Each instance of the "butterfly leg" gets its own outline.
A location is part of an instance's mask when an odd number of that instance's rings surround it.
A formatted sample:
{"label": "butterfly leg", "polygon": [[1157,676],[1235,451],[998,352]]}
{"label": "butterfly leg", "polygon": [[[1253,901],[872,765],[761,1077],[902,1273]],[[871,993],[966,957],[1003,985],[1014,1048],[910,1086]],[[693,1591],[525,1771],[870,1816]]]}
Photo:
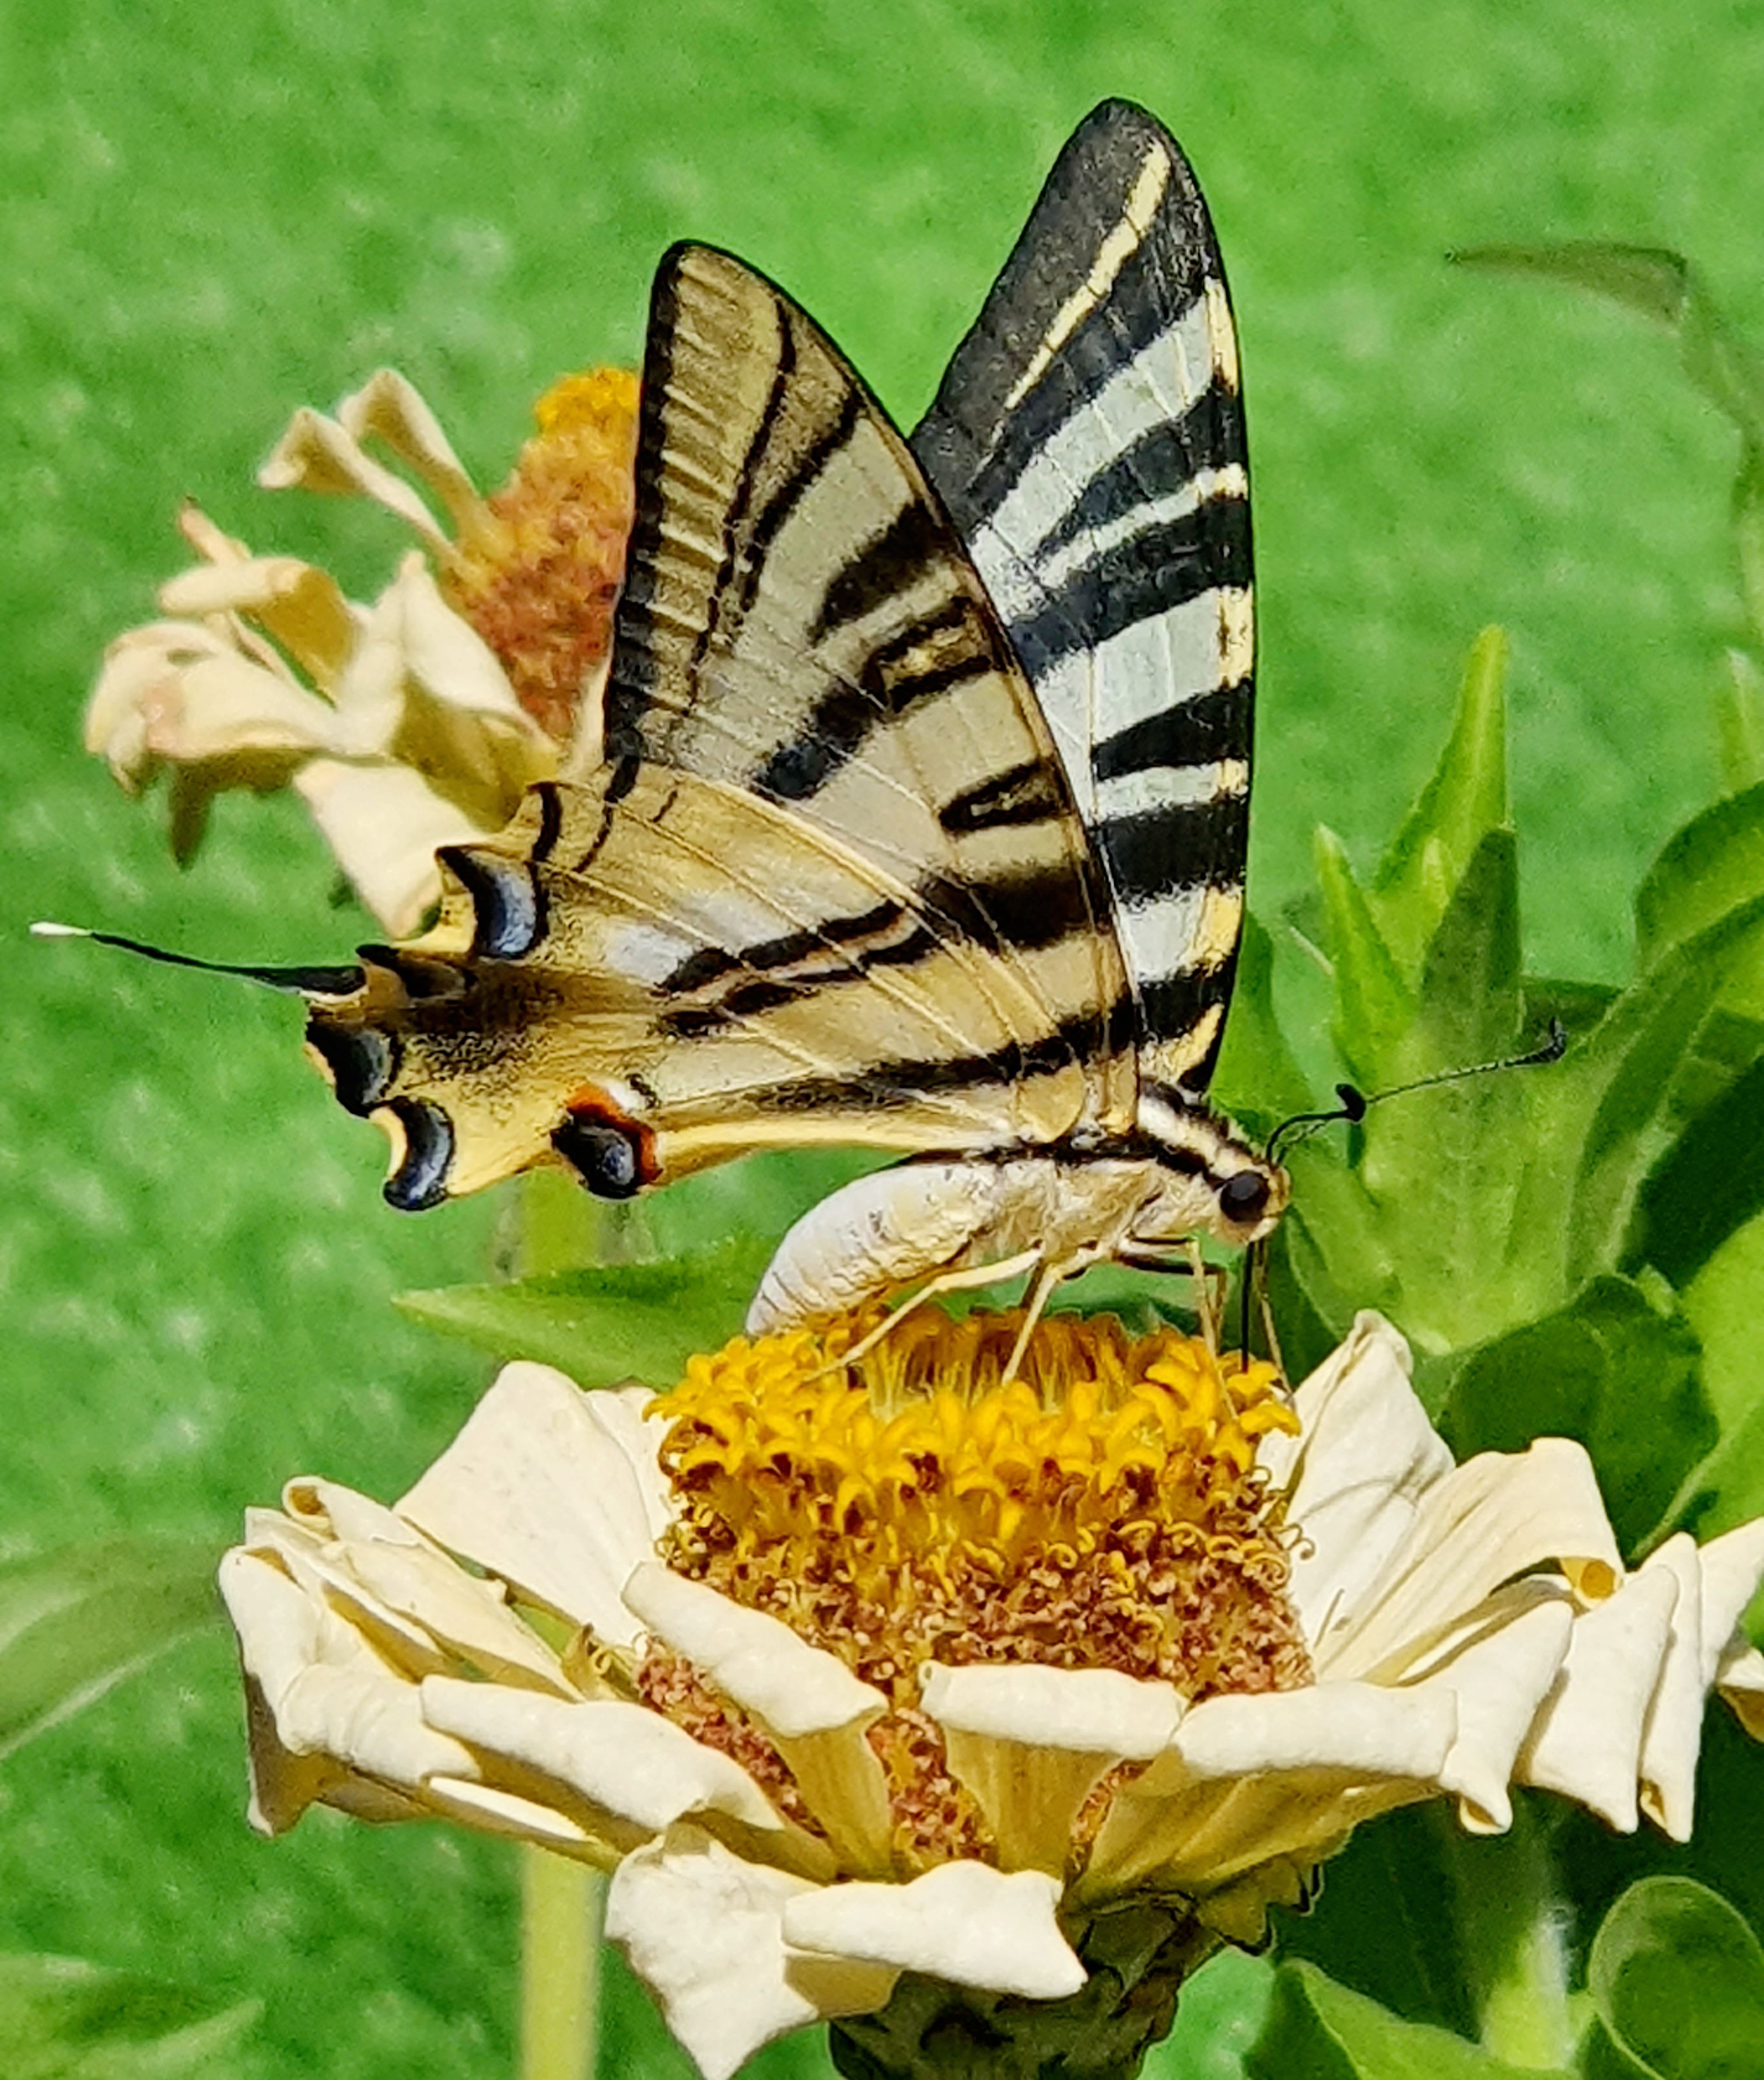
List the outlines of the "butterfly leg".
{"label": "butterfly leg", "polygon": [[[974,1290],[1004,1281],[1033,1269],[1042,1260],[1039,1249],[1030,1249],[1006,1259],[942,1273],[929,1279],[920,1290],[824,1369],[829,1372],[856,1362],[878,1346],[903,1319],[925,1302],[949,1293]],[[1021,1339],[1005,1381],[1013,1376],[1017,1359],[1021,1354]]]}

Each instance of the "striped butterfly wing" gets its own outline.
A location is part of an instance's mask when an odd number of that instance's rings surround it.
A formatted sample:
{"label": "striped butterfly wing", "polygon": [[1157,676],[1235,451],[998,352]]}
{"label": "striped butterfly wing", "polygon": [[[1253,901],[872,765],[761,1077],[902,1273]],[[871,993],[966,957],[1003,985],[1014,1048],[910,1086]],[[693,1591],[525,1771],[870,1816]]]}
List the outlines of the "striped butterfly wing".
{"label": "striped butterfly wing", "polygon": [[1107,873],[1134,1003],[1142,1082],[1195,1097],[1205,1091],[1220,1046],[1241,926],[1248,816],[1253,682],[1253,633],[1247,451],[1234,331],[1217,245],[1196,180],[1178,145],[1145,111],[1115,101],[1095,110],[1062,152],[1023,233],[913,438],[914,450],[968,544],[1045,713],[1077,804]]}
{"label": "striped butterfly wing", "polygon": [[626,1190],[755,1147],[838,1139],[907,1151],[1056,1141],[1085,1122],[1116,1129],[1131,1121],[1134,1082],[1123,965],[1107,925],[1109,895],[1043,717],[982,584],[906,443],[834,346],[782,292],[728,255],[688,245],[664,259],[654,291],[638,455],[638,509],[608,687],[604,766],[593,785],[541,788],[501,838],[442,854],[447,893],[436,931],[409,947],[367,949],[364,989],[316,1011],[310,1036],[346,1105],[379,1118],[394,1140],[393,1203],[424,1206],[538,1162],[563,1159],[601,1190]]}

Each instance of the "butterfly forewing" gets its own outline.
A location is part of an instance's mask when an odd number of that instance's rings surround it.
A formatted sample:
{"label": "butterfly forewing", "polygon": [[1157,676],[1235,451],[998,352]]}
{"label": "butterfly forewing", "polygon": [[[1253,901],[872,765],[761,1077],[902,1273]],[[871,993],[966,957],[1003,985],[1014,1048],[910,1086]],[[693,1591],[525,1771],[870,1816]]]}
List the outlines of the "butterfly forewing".
{"label": "butterfly forewing", "polygon": [[639,455],[639,518],[615,634],[602,772],[590,786],[542,788],[502,839],[445,856],[449,895],[436,933],[409,948],[371,950],[365,991],[316,1013],[312,1036],[346,1101],[383,1119],[400,1153],[388,1195],[408,1206],[468,1190],[533,1162],[625,1134],[639,1184],[761,1146],[844,1139],[907,1151],[1052,1143],[1085,1124],[1117,1128],[1130,1119],[1134,1084],[1121,958],[1107,924],[1108,893],[1045,725],[979,580],[907,448],[835,349],[782,293],[728,256],[689,246],[663,263],[653,306]]}
{"label": "butterfly forewing", "polygon": [[912,440],[916,452],[964,537],[1035,689],[1109,882],[1135,1006],[1142,1078],[1193,1094],[1205,1089],[1221,1037],[1242,918],[1250,771],[1253,649],[1246,446],[1234,333],[1217,247],[1200,191],[1179,147],[1145,111],[1114,102],[1095,111],[1062,153],[1024,232]]}
{"label": "butterfly forewing", "polygon": [[[610,760],[666,765],[752,791],[823,830],[907,887],[927,942],[972,940],[1002,963],[995,1011],[1016,1019],[1025,1048],[1070,1030],[1075,1055],[1103,1079],[1113,1057],[1106,1037],[1125,983],[1107,926],[1108,895],[1044,720],[969,559],[902,438],[838,350],[790,299],[730,255],[688,245],[667,256],[656,284],[639,461],[639,506],[608,694],[606,743]],[[1102,1109],[1119,1115],[1131,1105],[1122,1085]],[[1025,991],[1037,1009],[1026,1025],[1014,1004]]]}

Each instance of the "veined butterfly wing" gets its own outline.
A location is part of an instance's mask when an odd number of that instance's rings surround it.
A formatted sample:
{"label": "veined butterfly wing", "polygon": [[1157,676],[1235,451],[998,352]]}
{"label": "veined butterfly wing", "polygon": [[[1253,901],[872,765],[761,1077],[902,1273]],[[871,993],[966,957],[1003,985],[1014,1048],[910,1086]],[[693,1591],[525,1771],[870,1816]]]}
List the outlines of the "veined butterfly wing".
{"label": "veined butterfly wing", "polygon": [[379,1119],[394,1139],[393,1204],[420,1207],[539,1161],[563,1160],[598,1190],[618,1193],[752,1147],[835,1139],[905,1150],[1050,1143],[1084,1126],[1117,1131],[1131,1122],[1135,1079],[1123,1015],[1127,983],[1107,918],[1109,896],[1042,716],[970,560],[903,440],[835,347],[783,293],[728,255],[687,245],[664,259],[654,292],[639,442],[638,520],[616,625],[602,770],[593,787],[542,787],[498,840],[443,853],[447,893],[436,931],[404,947],[364,949],[364,988],[315,1010],[310,1036],[346,1105]]}
{"label": "veined butterfly wing", "polygon": [[1129,973],[1143,1084],[1192,1096],[1205,1092],[1221,1038],[1242,914],[1251,741],[1253,635],[1247,450],[1234,329],[1217,244],[1197,182],[1175,140],[1143,109],[1113,101],[1097,108],[1068,141],[978,319],[957,350],[912,446],[964,538],[1035,689],[1112,892],[1115,930]]}

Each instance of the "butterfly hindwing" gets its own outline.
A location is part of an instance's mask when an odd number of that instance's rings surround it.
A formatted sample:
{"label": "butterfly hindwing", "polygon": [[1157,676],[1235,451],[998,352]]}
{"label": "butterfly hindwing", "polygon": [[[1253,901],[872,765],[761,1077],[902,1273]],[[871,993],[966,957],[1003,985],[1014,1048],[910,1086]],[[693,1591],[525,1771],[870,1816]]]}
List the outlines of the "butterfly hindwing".
{"label": "butterfly hindwing", "polygon": [[966,555],[903,441],[830,342],[780,291],[727,255],[685,246],[664,261],[654,295],[639,442],[638,518],[609,684],[604,767],[591,785],[541,788],[500,839],[443,855],[448,893],[435,933],[408,947],[367,950],[364,990],[316,1010],[311,1036],[346,1104],[379,1118],[394,1135],[396,1204],[428,1204],[557,1155],[604,1190],[625,1189],[756,1147],[836,1140],[905,1150],[1053,1143],[1085,1122],[1119,1127],[1130,1117],[1133,1080],[1123,1017],[1126,979],[1105,918],[1109,897],[1043,719]]}
{"label": "butterfly hindwing", "polygon": [[1175,142],[1145,111],[1117,101],[1097,108],[1064,149],[1012,254],[912,439],[916,453],[965,538],[1039,698],[1115,898],[1115,929],[1133,987],[1142,1080],[1191,1094],[1204,1091],[1221,1041],[1241,925],[1250,776],[1254,650],[1247,454],[1234,331],[1217,242],[1195,178]]}

